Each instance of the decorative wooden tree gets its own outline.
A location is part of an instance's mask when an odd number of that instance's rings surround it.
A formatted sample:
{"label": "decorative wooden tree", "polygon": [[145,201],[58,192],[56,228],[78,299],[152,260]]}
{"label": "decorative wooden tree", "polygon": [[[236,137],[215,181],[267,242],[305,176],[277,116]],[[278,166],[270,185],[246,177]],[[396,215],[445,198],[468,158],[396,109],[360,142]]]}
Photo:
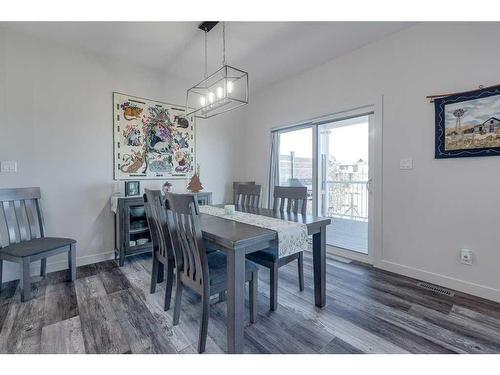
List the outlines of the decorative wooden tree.
{"label": "decorative wooden tree", "polygon": [[197,169],[197,171],[191,178],[187,187],[188,190],[194,193],[198,193],[199,191],[203,190],[203,187],[200,180],[199,176],[200,172],[200,168],[198,164]]}

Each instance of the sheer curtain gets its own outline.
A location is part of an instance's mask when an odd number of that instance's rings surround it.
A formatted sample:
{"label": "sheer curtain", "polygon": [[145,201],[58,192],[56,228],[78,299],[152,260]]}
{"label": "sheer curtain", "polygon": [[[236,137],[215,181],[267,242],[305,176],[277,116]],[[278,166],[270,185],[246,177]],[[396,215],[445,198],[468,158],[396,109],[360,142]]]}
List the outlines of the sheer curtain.
{"label": "sheer curtain", "polygon": [[274,186],[279,186],[279,152],[280,146],[279,142],[280,137],[278,131],[271,131],[271,145],[270,160],[269,177],[268,198],[267,202],[268,208],[272,208]]}

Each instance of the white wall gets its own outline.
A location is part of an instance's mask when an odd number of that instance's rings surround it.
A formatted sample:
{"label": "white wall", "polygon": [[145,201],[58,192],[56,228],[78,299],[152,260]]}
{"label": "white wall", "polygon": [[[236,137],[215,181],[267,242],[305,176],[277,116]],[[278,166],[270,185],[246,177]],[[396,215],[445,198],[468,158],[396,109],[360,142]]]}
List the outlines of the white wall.
{"label": "white wall", "polygon": [[[420,24],[280,83],[272,86],[253,96],[245,114],[245,178],[254,179],[266,185],[268,171],[270,128],[378,102],[383,94],[383,170],[382,249],[378,249],[377,266],[500,301],[500,206],[496,198],[500,189],[500,157],[467,158],[443,160],[434,160],[434,109],[424,97],[429,94],[451,92],[476,88],[480,84],[488,85],[499,83],[498,66],[500,51],[497,47],[500,34],[500,23],[465,24],[449,23]],[[461,247],[471,248],[475,253],[474,266],[466,266],[459,263],[458,252]],[[399,171],[399,160],[403,157],[413,157],[414,169],[410,171]]]}
{"label": "white wall", "polygon": [[[74,237],[78,242],[78,265],[110,258],[114,247],[113,222],[109,201],[113,186],[112,91],[118,91],[133,95],[182,104],[185,99],[185,90],[191,82],[180,82],[172,78],[118,61],[103,58],[96,55],[5,30],[0,28],[0,160],[14,160],[18,162],[18,173],[0,173],[0,187],[40,186],[48,235]],[[233,156],[241,133],[236,130],[242,123],[229,116],[222,117],[198,123],[197,140],[197,158],[201,166],[202,181],[206,191],[214,192],[214,202],[219,203],[232,193],[227,188],[238,165]],[[17,266],[7,263],[3,281],[17,277]],[[64,257],[49,259],[49,270],[65,267]],[[184,190],[187,180],[173,180],[175,192]],[[160,187],[162,182],[141,182],[141,186]]]}

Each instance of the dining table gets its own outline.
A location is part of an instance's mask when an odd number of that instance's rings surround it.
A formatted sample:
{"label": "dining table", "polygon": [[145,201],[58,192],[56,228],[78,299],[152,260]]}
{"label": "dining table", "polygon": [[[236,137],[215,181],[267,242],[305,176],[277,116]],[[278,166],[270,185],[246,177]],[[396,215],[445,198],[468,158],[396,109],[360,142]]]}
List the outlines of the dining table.
{"label": "dining table", "polygon": [[[276,231],[232,220],[229,218],[200,213],[200,221],[203,238],[212,248],[225,252],[227,260],[227,353],[243,353],[244,345],[245,263],[245,255],[254,252],[277,245],[278,235]],[[308,235],[312,235],[313,270],[314,288],[314,305],[322,309],[326,303],[326,227],[332,222],[329,218],[278,211],[270,209],[249,207],[236,205],[234,210],[306,224]]]}

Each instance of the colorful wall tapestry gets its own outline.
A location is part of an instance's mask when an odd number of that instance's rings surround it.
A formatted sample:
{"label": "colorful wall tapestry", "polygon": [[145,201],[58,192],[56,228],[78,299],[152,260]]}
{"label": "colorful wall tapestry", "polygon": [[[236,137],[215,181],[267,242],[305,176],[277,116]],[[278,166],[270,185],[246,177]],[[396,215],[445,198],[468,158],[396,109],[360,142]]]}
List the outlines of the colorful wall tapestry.
{"label": "colorful wall tapestry", "polygon": [[183,107],[136,97],[119,93],[113,93],[114,115],[114,179],[145,179],[186,178],[192,174],[194,162],[194,146],[195,142],[194,121],[193,117],[184,118],[185,111]]}

